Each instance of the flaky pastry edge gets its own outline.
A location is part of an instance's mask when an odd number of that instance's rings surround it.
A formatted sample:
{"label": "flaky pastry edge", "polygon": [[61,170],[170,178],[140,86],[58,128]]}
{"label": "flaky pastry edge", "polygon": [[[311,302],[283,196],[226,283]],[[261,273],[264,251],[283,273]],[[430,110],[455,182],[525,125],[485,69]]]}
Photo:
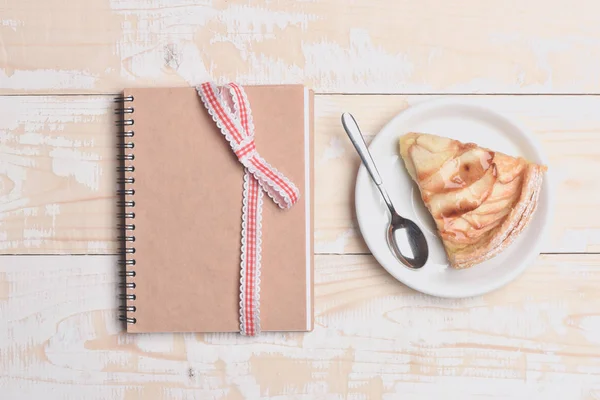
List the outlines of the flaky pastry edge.
{"label": "flaky pastry edge", "polygon": [[503,223],[497,229],[493,231],[492,240],[485,245],[474,249],[470,247],[468,252],[447,254],[452,267],[458,269],[465,269],[481,263],[495,256],[510,246],[528,224],[533,216],[537,206],[543,180],[543,174],[546,168],[536,164],[528,164],[524,177],[521,194],[517,202]]}

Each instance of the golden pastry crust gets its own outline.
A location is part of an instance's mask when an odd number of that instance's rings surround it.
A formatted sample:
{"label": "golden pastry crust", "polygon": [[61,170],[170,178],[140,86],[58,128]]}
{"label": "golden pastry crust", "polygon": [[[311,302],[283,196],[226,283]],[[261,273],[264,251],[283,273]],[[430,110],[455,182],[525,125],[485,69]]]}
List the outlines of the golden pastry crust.
{"label": "golden pastry crust", "polygon": [[500,226],[491,233],[489,241],[482,243],[476,245],[448,255],[452,266],[458,269],[468,268],[491,258],[506,249],[517,237],[529,222],[536,208],[542,181],[543,167],[531,163],[526,169],[523,186],[519,199]]}
{"label": "golden pastry crust", "polygon": [[471,144],[433,135],[416,133],[408,133],[400,138],[400,152],[410,175],[419,186],[422,198],[435,221],[451,266],[458,269],[471,267],[495,256],[509,246],[529,222],[536,208],[546,167]]}

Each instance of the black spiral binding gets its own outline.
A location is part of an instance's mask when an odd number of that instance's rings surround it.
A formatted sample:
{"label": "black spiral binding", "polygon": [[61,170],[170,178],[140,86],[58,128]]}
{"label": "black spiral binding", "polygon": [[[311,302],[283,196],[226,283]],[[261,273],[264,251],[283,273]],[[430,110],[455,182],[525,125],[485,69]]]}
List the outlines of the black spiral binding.
{"label": "black spiral binding", "polygon": [[121,117],[115,123],[119,127],[118,136],[118,143],[119,153],[117,157],[119,164],[117,168],[118,177],[117,182],[118,186],[117,193],[118,197],[117,206],[119,210],[117,216],[120,222],[118,226],[120,233],[118,240],[123,245],[119,250],[120,257],[119,262],[120,269],[119,274],[124,281],[120,286],[124,293],[120,294],[120,299],[126,304],[119,307],[119,311],[126,314],[118,316],[120,320],[129,324],[135,324],[137,319],[128,315],[136,312],[136,306],[131,304],[136,300],[136,295],[132,292],[136,287],[134,280],[137,272],[132,268],[136,265],[134,244],[135,240],[134,208],[136,203],[133,199],[136,190],[132,187],[135,182],[133,161],[135,160],[133,138],[135,134],[133,129],[134,121],[133,117],[134,109],[133,104],[134,96],[121,96],[114,99],[118,105],[114,112]]}

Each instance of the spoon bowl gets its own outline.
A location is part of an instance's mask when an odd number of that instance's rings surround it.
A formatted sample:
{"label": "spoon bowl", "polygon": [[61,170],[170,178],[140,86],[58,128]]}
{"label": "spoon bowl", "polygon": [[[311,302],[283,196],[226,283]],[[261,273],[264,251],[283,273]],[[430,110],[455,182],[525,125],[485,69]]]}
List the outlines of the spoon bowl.
{"label": "spoon bowl", "polygon": [[379,191],[390,213],[390,220],[386,234],[386,238],[388,246],[398,261],[407,267],[413,269],[420,269],[426,264],[429,253],[427,242],[425,236],[420,228],[412,221],[401,216],[397,213],[389,196],[383,185],[383,181],[379,173],[372,157],[367,147],[356,121],[352,115],[348,113],[343,113],[341,119],[344,128],[360,157],[362,162]]}
{"label": "spoon bowl", "polygon": [[424,266],[428,258],[428,246],[425,237],[418,226],[412,221],[401,217],[397,214],[393,216],[387,231],[387,243],[397,259],[407,266],[414,269],[418,269]]}

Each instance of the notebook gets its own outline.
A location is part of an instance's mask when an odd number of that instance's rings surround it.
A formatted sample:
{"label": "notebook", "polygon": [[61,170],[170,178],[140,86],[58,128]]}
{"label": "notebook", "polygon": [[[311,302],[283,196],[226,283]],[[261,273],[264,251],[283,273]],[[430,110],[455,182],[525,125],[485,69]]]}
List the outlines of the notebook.
{"label": "notebook", "polygon": [[[123,320],[127,321],[127,332],[235,332],[240,330],[240,242],[244,169],[202,103],[195,88],[133,88],[124,90],[121,100],[122,149],[119,181],[122,254]],[[301,85],[274,85],[270,86],[244,86],[254,118],[256,147],[261,155],[294,183],[301,193],[297,202],[290,210],[281,210],[266,195],[262,210],[262,274],[260,286],[260,318],[262,331],[311,331],[313,326],[313,201],[312,146],[313,124],[313,92]]]}

